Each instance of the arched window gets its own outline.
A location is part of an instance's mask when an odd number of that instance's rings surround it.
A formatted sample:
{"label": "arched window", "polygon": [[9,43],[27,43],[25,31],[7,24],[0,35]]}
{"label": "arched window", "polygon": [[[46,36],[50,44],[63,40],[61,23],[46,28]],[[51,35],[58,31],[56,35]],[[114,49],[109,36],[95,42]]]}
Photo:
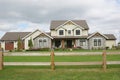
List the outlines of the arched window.
{"label": "arched window", "polygon": [[80,35],[80,30],[76,30],[76,35]]}
{"label": "arched window", "polygon": [[64,31],[63,30],[59,30],[59,35],[64,35]]}

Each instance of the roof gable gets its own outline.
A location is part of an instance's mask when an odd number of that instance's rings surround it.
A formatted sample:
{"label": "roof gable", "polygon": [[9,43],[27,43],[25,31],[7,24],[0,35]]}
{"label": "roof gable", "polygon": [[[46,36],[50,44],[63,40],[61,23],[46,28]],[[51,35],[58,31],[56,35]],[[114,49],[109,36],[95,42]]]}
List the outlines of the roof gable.
{"label": "roof gable", "polygon": [[36,31],[30,33],[21,39],[23,39],[23,40],[28,37],[32,35],[33,34],[38,31],[41,32],[41,31],[37,29],[38,30],[34,30]]}
{"label": "roof gable", "polygon": [[82,27],[83,28],[88,30],[89,28],[85,20],[53,20],[55,21],[51,21],[50,29],[53,30],[51,29],[55,29],[61,25],[65,24],[65,22],[71,21],[73,23]]}
{"label": "roof gable", "polygon": [[109,38],[105,35],[98,32],[96,32],[94,33],[90,35],[89,35],[87,39],[88,39],[96,35],[98,36],[102,36],[107,39]]}
{"label": "roof gable", "polygon": [[34,39],[40,36],[45,36],[51,39],[54,39],[48,34],[50,33],[46,34],[48,33],[41,33],[41,34],[35,37]]}
{"label": "roof gable", "polygon": [[71,24],[81,28],[81,29],[85,29],[84,28],[74,22],[70,20],[69,20],[65,22],[61,25],[55,28],[57,29],[61,27],[64,28],[62,26],[66,25],[67,24]]}
{"label": "roof gable", "polygon": [[44,32],[39,30],[38,28],[37,30],[36,30],[33,32],[25,36],[23,39],[25,39],[33,34],[38,31],[41,33],[37,35],[44,34],[50,38],[53,39],[52,37]]}

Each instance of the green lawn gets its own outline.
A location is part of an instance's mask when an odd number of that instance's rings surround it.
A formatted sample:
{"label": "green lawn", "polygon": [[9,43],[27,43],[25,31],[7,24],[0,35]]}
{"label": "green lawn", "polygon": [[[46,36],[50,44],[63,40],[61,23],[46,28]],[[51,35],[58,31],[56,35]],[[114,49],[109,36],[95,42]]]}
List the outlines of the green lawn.
{"label": "green lawn", "polygon": [[[55,61],[58,62],[78,62],[93,61],[102,61],[102,56],[100,55],[82,55],[80,56],[55,56]],[[50,60],[50,56],[4,56],[4,62],[49,62]],[[107,60],[110,61],[120,61],[120,55],[107,55]]]}
{"label": "green lawn", "polygon": [[57,66],[57,69],[54,71],[51,70],[49,66],[5,66],[4,70],[0,71],[0,80],[120,80],[120,67],[119,67],[120,65],[113,65],[109,66],[106,72],[103,71],[100,66],[91,66],[84,68],[86,67],[76,66]]}

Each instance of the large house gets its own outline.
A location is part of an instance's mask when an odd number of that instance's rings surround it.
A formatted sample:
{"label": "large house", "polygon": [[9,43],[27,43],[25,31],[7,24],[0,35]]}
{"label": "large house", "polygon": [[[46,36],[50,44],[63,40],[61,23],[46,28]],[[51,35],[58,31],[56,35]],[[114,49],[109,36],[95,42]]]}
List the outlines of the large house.
{"label": "large house", "polygon": [[85,20],[55,20],[51,22],[50,27],[50,32],[48,33],[42,31],[38,29],[32,32],[9,32],[5,33],[5,34],[1,39],[1,47],[5,50],[13,50],[17,48],[18,38],[20,38],[22,40],[23,44],[22,48],[25,49],[29,49],[28,43],[30,39],[32,39],[33,45],[33,49],[46,48],[52,48],[50,47],[59,48],[75,48],[92,49],[96,49],[100,48],[101,49],[107,47],[112,48],[113,45],[114,47],[116,43],[116,39],[114,35],[112,34],[101,34],[100,32],[96,32],[91,34],[89,32],[89,28]]}

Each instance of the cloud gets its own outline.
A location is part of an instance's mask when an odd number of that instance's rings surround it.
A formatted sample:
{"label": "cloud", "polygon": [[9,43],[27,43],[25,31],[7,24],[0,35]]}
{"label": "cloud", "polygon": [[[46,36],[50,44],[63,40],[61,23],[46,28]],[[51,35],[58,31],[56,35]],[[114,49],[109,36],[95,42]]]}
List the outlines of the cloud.
{"label": "cloud", "polygon": [[[120,0],[42,0],[44,1],[38,0],[0,0],[0,32],[13,31],[32,31],[37,28],[45,31],[49,31],[50,21],[53,20],[76,19],[84,19],[87,21],[90,28],[90,31],[91,33],[97,31],[104,33],[112,33],[116,35],[119,32],[120,28]],[[25,27],[22,27],[23,26]]]}

